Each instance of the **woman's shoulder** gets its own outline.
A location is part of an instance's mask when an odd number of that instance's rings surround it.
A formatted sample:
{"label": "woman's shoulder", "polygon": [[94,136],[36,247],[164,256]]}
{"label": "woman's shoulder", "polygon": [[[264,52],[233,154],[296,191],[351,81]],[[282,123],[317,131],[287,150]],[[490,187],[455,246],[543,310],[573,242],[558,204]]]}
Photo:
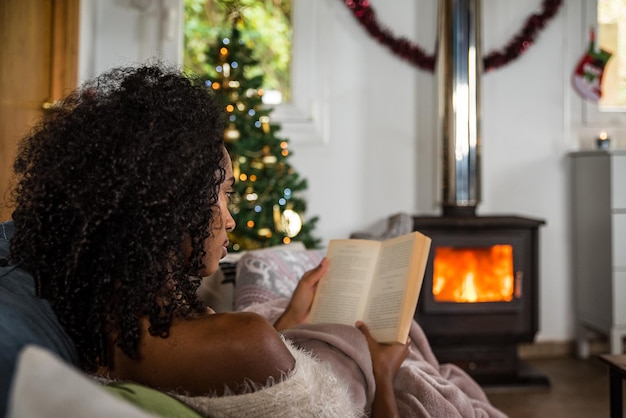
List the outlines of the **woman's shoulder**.
{"label": "woman's shoulder", "polygon": [[[259,385],[264,385],[270,380],[276,380],[293,369],[295,361],[280,335],[266,319],[254,313],[219,313],[192,319],[178,319],[173,321],[168,338],[153,336],[144,331],[140,343],[139,350],[141,358],[137,361],[130,359],[116,350],[116,359],[114,368],[116,377],[128,379],[159,388],[197,395],[211,393],[221,394],[227,389],[236,393],[244,388],[247,381]],[[146,331],[148,325],[146,320],[142,325]]]}

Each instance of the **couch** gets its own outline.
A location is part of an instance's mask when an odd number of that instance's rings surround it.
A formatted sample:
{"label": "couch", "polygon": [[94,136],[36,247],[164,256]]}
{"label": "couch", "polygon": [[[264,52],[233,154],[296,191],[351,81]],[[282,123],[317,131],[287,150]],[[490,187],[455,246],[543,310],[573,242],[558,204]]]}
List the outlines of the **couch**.
{"label": "couch", "polygon": [[[172,396],[143,386],[129,383],[104,385],[80,371],[75,348],[61,327],[48,303],[36,297],[33,278],[26,272],[7,262],[12,226],[11,222],[0,224],[0,373],[0,418],[8,410],[8,418],[35,417],[88,417],[95,418],[117,416],[146,418],[158,416],[167,417],[196,418],[201,416]],[[250,311],[263,315],[271,322],[282,312],[303,273],[317,265],[324,255],[323,250],[307,250],[297,244],[227,256],[216,274],[204,279],[198,291],[198,296],[217,311],[237,310]],[[394,383],[402,416],[432,417],[439,416],[475,416],[501,418],[505,416],[491,406],[483,390],[459,368],[450,364],[439,364],[418,324],[414,322],[411,328],[411,350]],[[364,407],[374,392],[373,377],[366,341],[355,327],[330,324],[305,325],[284,331],[285,337],[302,349],[310,351],[327,365],[332,365],[333,372],[352,394],[353,401]]]}

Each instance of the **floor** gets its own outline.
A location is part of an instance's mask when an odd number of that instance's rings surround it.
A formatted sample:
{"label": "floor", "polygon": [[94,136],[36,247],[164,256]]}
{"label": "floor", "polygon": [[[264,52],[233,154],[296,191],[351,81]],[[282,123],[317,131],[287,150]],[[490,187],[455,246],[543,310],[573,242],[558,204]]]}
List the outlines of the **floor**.
{"label": "floor", "polygon": [[608,367],[593,355],[587,360],[583,360],[572,357],[563,357],[527,360],[528,364],[542,374],[546,375],[550,381],[550,388],[498,389],[485,389],[492,404],[512,418],[598,418],[609,417],[609,394]]}

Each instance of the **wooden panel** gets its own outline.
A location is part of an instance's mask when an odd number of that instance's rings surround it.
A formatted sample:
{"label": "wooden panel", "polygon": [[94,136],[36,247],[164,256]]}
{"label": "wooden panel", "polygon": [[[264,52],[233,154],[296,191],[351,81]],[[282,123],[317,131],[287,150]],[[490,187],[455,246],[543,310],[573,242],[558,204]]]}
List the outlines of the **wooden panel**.
{"label": "wooden panel", "polygon": [[44,103],[56,100],[69,88],[76,85],[78,33],[79,0],[1,0],[0,5],[0,84],[0,221],[9,219],[11,212],[9,191],[12,179],[12,165],[16,153],[18,141],[41,116]]}
{"label": "wooden panel", "polygon": [[51,82],[50,89],[49,102],[53,103],[68,94],[70,90],[76,86],[77,80],[78,64],[79,14],[79,0],[55,0],[53,3],[52,17],[53,21],[52,28],[52,50],[50,76]]}

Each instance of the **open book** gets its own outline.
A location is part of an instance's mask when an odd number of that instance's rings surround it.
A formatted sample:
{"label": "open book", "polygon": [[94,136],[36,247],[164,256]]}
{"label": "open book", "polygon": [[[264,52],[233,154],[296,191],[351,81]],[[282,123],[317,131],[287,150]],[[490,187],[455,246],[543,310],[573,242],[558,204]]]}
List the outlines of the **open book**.
{"label": "open book", "polygon": [[319,282],[310,317],[310,323],[338,323],[352,325],[359,319],[368,325],[372,337],[382,343],[405,343],[407,338],[419,296],[432,239],[416,231],[405,235],[382,241],[359,239],[342,239],[330,241],[326,255],[329,262],[328,270]]}

